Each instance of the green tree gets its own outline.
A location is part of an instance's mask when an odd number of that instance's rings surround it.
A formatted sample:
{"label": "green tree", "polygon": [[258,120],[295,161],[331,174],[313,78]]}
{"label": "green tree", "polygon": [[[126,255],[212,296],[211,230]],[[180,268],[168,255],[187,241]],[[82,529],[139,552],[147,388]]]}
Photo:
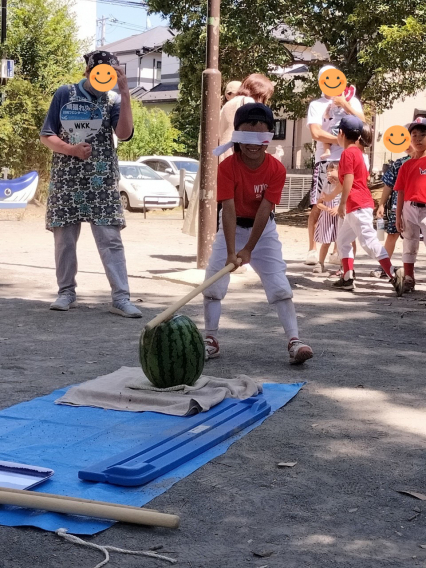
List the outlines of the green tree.
{"label": "green tree", "polygon": [[15,77],[0,88],[0,92],[5,98],[0,107],[0,165],[12,168],[15,177],[33,169],[39,172],[42,181],[41,188],[48,176],[51,152],[39,143],[39,133],[53,94],[60,85],[77,82],[81,77],[84,66],[77,61],[83,46],[77,39],[77,30],[74,17],[71,13],[71,4],[64,0],[11,0],[8,5],[7,43],[0,47],[0,54],[16,61]]}
{"label": "green tree", "polygon": [[[419,35],[419,22],[425,23],[425,3],[421,0],[336,0],[325,3],[312,0],[304,0],[293,5],[285,20],[286,24],[297,30],[307,45],[313,45],[317,40],[325,45],[332,61],[346,74],[348,82],[356,85],[358,96],[368,105],[379,112],[389,109],[397,99],[414,94],[426,87],[426,77],[419,65],[419,61],[426,62],[422,44],[426,35]],[[315,73],[310,82],[301,92],[300,96],[311,96],[318,90]],[[285,0],[284,4],[289,9],[291,2]],[[316,70],[319,66],[314,64]]]}
{"label": "green tree", "polygon": [[[272,36],[272,32],[282,21],[279,10],[280,0],[221,0],[221,32],[220,68],[224,83],[257,72],[269,74],[271,61],[280,66],[285,66],[291,61],[291,55],[282,45],[278,38]],[[180,132],[179,141],[184,144],[188,153],[196,157],[200,118],[201,92],[201,76],[205,66],[206,24],[207,4],[206,0],[197,1],[189,3],[184,0],[147,0],[151,11],[158,12],[170,19],[170,27],[180,32],[175,39],[167,43],[163,48],[169,54],[181,58],[180,77],[181,83],[179,100],[172,115],[172,122]]]}
{"label": "green tree", "polygon": [[180,153],[184,150],[183,146],[176,142],[179,132],[173,127],[167,114],[160,109],[156,108],[149,110],[139,102],[132,100],[131,102],[134,125],[134,137],[128,142],[118,144],[118,155],[121,160],[128,160],[132,161],[143,155],[149,155],[153,154],[162,155],[172,155]]}
{"label": "green tree", "polygon": [[[287,81],[271,73],[274,67],[283,67],[300,61],[299,46],[312,46],[318,41],[327,47],[331,61],[344,72],[349,82],[356,85],[358,94],[371,112],[379,112],[391,107],[398,98],[413,94],[426,87],[426,75],[423,71],[426,57],[423,45],[426,38],[426,8],[423,0],[330,0],[326,2],[310,0],[221,0],[220,66],[224,83],[230,79],[240,79],[252,72],[262,72],[277,82],[272,106],[284,109],[290,119],[305,116],[309,101],[320,95],[317,80],[317,71],[324,62],[315,59],[305,62],[311,69],[312,74],[296,76]],[[167,52],[181,58],[181,94],[172,121],[181,132],[181,139],[191,153],[195,153],[200,116],[201,75],[205,60],[206,0],[147,0],[150,9],[170,19],[170,26],[178,32],[177,38],[164,47]]]}

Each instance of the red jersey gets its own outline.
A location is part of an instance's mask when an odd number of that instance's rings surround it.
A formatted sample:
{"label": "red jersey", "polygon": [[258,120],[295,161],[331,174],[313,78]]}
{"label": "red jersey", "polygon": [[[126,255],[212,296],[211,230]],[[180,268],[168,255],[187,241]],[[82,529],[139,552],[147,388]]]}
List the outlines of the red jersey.
{"label": "red jersey", "polygon": [[404,191],[404,201],[410,201],[426,203],[426,157],[416,159],[412,158],[404,163],[399,170],[398,175],[394,189],[396,191]]}
{"label": "red jersey", "polygon": [[236,152],[218,165],[217,201],[224,201],[230,199],[234,199],[237,217],[255,218],[263,197],[274,204],[279,204],[286,177],[286,170],[279,160],[269,154],[265,153],[265,159],[262,165],[256,169],[251,169],[245,165],[239,152]]}
{"label": "red jersey", "polygon": [[357,146],[351,146],[343,151],[339,164],[338,171],[339,181],[343,184],[345,174],[350,174],[354,175],[354,180],[346,204],[346,214],[361,208],[374,208],[374,202],[370,191],[367,186],[368,172],[363,157],[362,151]]}

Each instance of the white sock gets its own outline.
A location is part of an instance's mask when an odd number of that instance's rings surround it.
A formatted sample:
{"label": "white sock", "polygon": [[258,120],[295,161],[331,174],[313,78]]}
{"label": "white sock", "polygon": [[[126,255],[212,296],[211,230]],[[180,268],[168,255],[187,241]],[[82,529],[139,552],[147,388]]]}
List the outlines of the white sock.
{"label": "white sock", "polygon": [[218,329],[221,312],[221,301],[219,300],[204,297],[204,309],[205,329],[205,333],[206,337],[211,336],[217,339],[218,335]]}
{"label": "white sock", "polygon": [[292,338],[297,338],[299,337],[297,320],[296,311],[293,303],[291,299],[286,299],[278,301],[274,304],[276,308],[280,322],[284,329],[284,331],[289,342]]}

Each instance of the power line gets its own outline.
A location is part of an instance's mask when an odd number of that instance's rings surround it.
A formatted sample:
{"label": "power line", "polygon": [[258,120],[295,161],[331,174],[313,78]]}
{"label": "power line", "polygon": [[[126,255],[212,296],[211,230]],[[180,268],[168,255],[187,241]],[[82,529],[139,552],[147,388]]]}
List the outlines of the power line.
{"label": "power line", "polygon": [[110,25],[115,24],[122,27],[126,27],[128,29],[133,29],[137,31],[141,31],[142,32],[147,31],[147,27],[142,26],[138,26],[138,25],[131,22],[120,21],[115,18],[116,17],[110,16],[109,21],[111,23],[107,24]]}
{"label": "power line", "polygon": [[[114,24],[115,27],[119,27],[118,28],[127,30],[142,33],[143,33],[148,30],[146,29],[142,29],[125,26]],[[110,25],[112,24],[107,24]]]}
{"label": "power line", "polygon": [[143,2],[139,2],[131,0],[85,0],[87,1],[96,2],[100,4],[115,5],[121,6],[122,7],[141,8],[146,10],[149,7]]}

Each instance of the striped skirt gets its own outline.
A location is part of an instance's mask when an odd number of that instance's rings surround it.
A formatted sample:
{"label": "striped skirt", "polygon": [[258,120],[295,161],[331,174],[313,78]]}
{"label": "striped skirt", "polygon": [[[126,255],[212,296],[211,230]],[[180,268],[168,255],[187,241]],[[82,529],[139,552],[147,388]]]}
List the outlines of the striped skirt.
{"label": "striped skirt", "polygon": [[[326,244],[333,243],[336,241],[339,216],[338,215],[334,216],[327,211],[321,211],[316,225],[314,238],[315,242],[322,244]],[[324,205],[331,208],[339,204],[340,200],[340,194],[336,199],[330,202],[324,202]]]}

